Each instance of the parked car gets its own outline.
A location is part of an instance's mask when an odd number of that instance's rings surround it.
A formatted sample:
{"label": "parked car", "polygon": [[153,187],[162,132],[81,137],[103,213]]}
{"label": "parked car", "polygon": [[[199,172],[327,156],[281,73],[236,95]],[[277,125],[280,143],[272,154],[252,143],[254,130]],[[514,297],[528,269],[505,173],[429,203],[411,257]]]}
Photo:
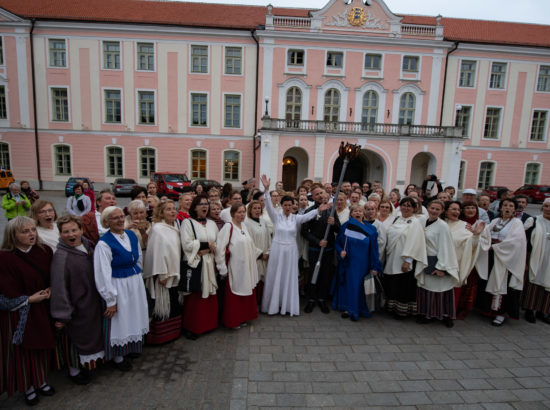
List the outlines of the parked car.
{"label": "parked car", "polygon": [[543,202],[546,198],[550,197],[550,185],[524,185],[516,190],[513,194],[514,196],[522,194],[528,196],[530,203],[535,202]]}
{"label": "parked car", "polygon": [[483,194],[488,195],[489,195],[491,201],[495,201],[497,198],[497,194],[498,190],[503,189],[507,189],[507,187],[503,186],[488,186],[483,192]]}
{"label": "parked car", "polygon": [[198,180],[194,180],[190,185],[191,190],[195,190],[197,185],[199,185],[199,184],[203,186],[205,192],[206,192],[212,187],[214,187],[221,190],[222,186],[218,181],[205,179],[200,179]]}
{"label": "parked car", "polygon": [[6,190],[7,191],[11,183],[15,182],[15,180],[11,171],[11,170],[0,169],[0,189]]}
{"label": "parked car", "polygon": [[165,195],[172,199],[177,200],[180,194],[190,190],[190,186],[191,182],[185,173],[173,172],[152,172],[150,178],[151,180],[157,184],[157,193],[159,197]]}
{"label": "parked car", "polygon": [[86,182],[88,182],[89,185],[91,190],[94,190],[93,182],[86,177],[70,177],[66,183],[65,188],[65,193],[66,197],[73,195],[73,188],[75,184],[76,186],[77,181]]}
{"label": "parked car", "polygon": [[132,190],[133,189],[138,186],[138,185],[134,179],[124,178],[117,178],[111,185],[115,196],[129,196]]}

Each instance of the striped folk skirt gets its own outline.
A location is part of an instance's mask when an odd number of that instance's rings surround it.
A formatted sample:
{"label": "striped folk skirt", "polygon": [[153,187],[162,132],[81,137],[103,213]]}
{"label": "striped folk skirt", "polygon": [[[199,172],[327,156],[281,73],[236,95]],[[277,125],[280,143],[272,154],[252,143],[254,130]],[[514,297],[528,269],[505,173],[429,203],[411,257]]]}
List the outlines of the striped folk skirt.
{"label": "striped folk skirt", "polygon": [[142,351],[143,341],[135,342],[129,342],[122,346],[116,345],[112,346],[110,341],[111,327],[111,319],[104,317],[103,322],[103,329],[105,340],[105,361],[112,360],[114,357],[121,356],[123,357],[131,353],[136,353],[140,354]]}
{"label": "striped folk skirt", "polygon": [[414,269],[405,273],[389,275],[384,275],[383,280],[384,287],[386,294],[386,310],[399,316],[404,317],[414,315],[417,313],[417,303],[416,299],[417,281],[414,275]]}
{"label": "striped folk skirt", "polygon": [[534,284],[530,282],[526,282],[526,285],[522,293],[521,298],[521,305],[522,309],[528,310],[532,310],[537,312],[541,312],[545,314],[550,314],[550,292],[547,292],[544,287]]}
{"label": "striped folk skirt", "polygon": [[434,292],[421,288],[417,288],[417,304],[418,314],[424,316],[428,319],[433,319],[442,320],[446,318],[452,319],[456,319],[455,298],[454,288],[444,292]]}

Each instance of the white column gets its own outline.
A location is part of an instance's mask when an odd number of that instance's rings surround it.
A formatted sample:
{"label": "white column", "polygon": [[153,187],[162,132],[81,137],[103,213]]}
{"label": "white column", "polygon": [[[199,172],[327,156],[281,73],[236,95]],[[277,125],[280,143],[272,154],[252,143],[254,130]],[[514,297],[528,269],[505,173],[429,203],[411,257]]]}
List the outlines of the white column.
{"label": "white column", "polygon": [[402,185],[397,183],[397,181],[404,181],[403,188],[408,184],[407,177],[407,168],[409,167],[408,156],[408,149],[409,141],[404,139],[399,140],[398,156],[397,160],[396,181],[396,185]]}
{"label": "white column", "polygon": [[19,73],[24,74],[19,77],[18,85],[19,97],[20,123],[23,128],[30,128],[30,114],[29,91],[28,83],[26,76],[28,72],[27,63],[27,35],[18,35],[16,38],[16,45],[17,65]]}
{"label": "white column", "polygon": [[314,180],[319,182],[323,182],[323,171],[325,151],[325,136],[316,136],[315,144],[315,152],[313,160],[314,162]]}
{"label": "white column", "polygon": [[[437,124],[438,118],[437,116],[439,103],[439,92],[441,81],[441,76],[442,56],[438,55],[433,57],[432,68],[432,72],[430,84],[428,110],[427,125],[431,125],[435,126]],[[435,51],[435,53],[440,54],[444,52],[440,49]]]}

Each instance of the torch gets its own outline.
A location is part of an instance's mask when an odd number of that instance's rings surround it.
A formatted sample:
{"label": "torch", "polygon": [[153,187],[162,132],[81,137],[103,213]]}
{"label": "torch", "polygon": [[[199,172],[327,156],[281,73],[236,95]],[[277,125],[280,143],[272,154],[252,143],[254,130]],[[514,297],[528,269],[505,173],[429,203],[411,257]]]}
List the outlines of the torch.
{"label": "torch", "polygon": [[[345,143],[342,140],[339,150],[339,158],[343,159],[343,164],[340,175],[330,214],[330,217],[334,217],[336,209],[336,203],[348,164],[358,156],[361,149],[360,145]],[[325,248],[323,247],[320,252],[318,260],[315,265],[311,283],[316,284],[320,270],[321,262]],[[322,240],[327,240],[331,227],[328,223]]]}

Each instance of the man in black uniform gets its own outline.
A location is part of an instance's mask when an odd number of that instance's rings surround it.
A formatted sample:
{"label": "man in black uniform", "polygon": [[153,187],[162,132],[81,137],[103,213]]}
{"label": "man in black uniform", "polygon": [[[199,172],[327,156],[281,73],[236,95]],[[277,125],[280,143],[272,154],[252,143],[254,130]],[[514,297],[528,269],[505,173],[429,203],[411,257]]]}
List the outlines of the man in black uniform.
{"label": "man in black uniform", "polygon": [[[304,310],[307,313],[311,313],[317,303],[323,313],[329,313],[329,308],[327,302],[329,296],[331,275],[333,269],[335,236],[341,227],[338,218],[330,217],[330,209],[327,209],[313,219],[302,225],[301,229],[301,233],[304,239],[308,241],[309,251],[308,259],[312,274],[319,257],[322,248],[325,248],[321,262],[320,269],[316,284],[309,284],[307,291],[308,301]],[[308,212],[317,208],[321,205],[324,192],[320,184],[313,184],[311,190],[312,198],[315,204],[305,211]],[[327,225],[328,223],[331,227],[327,240],[323,239]]]}

